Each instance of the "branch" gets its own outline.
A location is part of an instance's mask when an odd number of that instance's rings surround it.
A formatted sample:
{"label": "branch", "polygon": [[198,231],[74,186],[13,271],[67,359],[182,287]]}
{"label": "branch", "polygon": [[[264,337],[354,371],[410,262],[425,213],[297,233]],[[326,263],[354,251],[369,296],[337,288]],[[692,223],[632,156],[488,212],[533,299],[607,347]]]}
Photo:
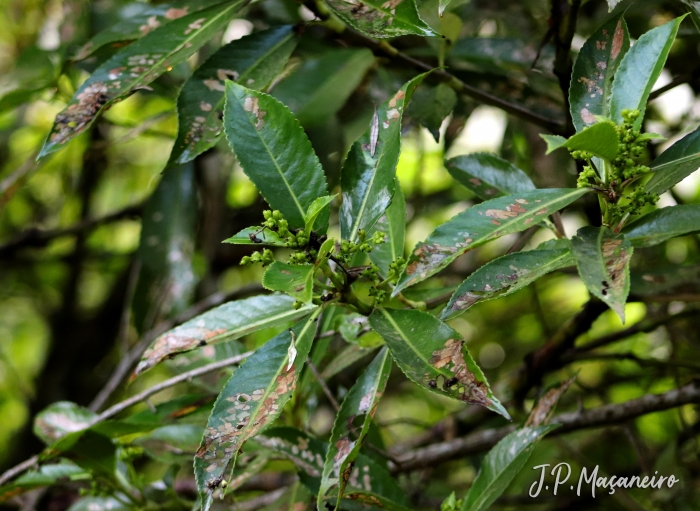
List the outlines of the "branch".
{"label": "branch", "polygon": [[140,215],[144,204],[135,204],[102,217],[83,220],[69,227],[62,229],[43,230],[31,228],[21,233],[12,240],[5,244],[0,246],[0,258],[13,253],[20,248],[29,247],[44,247],[55,238],[80,234],[94,229],[102,225],[126,218]]}
{"label": "branch", "polygon": [[[560,414],[554,417],[550,423],[562,425],[549,435],[559,435],[573,431],[621,423],[640,416],[693,403],[700,403],[700,384],[691,383],[680,388],[669,391],[663,394],[651,394],[619,404],[610,404],[591,409]],[[448,441],[417,449],[398,455],[400,466],[390,465],[392,473],[403,472],[430,466],[456,458],[460,458],[489,449],[508,434],[517,429],[514,424],[500,428],[481,431]]]}
{"label": "branch", "polygon": [[685,73],[677,76],[670,82],[664,86],[651,92],[649,96],[648,101],[652,101],[666,92],[680,85],[694,81],[700,77],[700,67],[698,67],[689,73]]}
{"label": "branch", "polygon": [[124,380],[132,367],[140,358],[143,353],[155,339],[172,328],[193,318],[214,307],[231,300],[243,297],[255,292],[264,291],[260,284],[251,284],[229,292],[223,292],[215,293],[195,304],[172,319],[161,323],[143,335],[142,339],[122,358],[107,382],[90,404],[89,408],[93,411],[99,410],[117,388]]}
{"label": "branch", "polygon": [[[109,408],[94,418],[85,428],[89,428],[114,416],[132,406],[147,399],[153,395],[184,381],[189,381],[196,377],[233,365],[240,363],[254,352],[250,351],[223,360],[211,363],[184,373],[164,381],[137,394]],[[37,464],[40,455],[36,455],[29,459],[8,470],[0,476],[0,486],[36,464]]]}
{"label": "branch", "polygon": [[[429,64],[414,58],[400,51],[385,41],[379,41],[367,36],[348,26],[333,23],[326,26],[340,34],[346,34],[364,46],[370,48],[373,52],[378,53],[398,62],[408,65],[421,72],[432,71],[431,76],[444,82],[458,93],[463,93],[485,104],[497,107],[508,113],[546,129],[556,134],[563,134],[566,127],[557,121],[548,117],[532,111],[520,105],[509,102],[499,97],[479,89],[462,81],[454,75],[442,69],[436,69]],[[307,0],[302,3],[316,15],[319,20],[326,21],[331,18],[331,14],[315,2],[311,0]]]}

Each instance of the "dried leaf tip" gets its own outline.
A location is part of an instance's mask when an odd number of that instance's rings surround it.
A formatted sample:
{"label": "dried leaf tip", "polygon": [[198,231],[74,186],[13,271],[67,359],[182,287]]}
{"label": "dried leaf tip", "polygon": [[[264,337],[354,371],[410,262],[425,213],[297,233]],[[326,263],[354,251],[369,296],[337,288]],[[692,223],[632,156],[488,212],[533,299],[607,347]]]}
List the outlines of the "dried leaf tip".
{"label": "dried leaf tip", "polygon": [[377,108],[376,103],[374,106],[374,112],[370,127],[370,156],[374,157],[376,150],[378,140],[379,130],[379,120]]}

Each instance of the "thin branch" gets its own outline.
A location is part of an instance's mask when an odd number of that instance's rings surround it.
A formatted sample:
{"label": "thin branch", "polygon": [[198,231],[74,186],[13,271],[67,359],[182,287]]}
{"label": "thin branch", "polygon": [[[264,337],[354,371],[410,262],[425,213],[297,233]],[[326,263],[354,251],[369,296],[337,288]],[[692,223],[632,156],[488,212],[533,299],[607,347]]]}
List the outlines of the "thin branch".
{"label": "thin branch", "polygon": [[7,203],[18,187],[18,183],[32,173],[37,170],[39,165],[36,161],[36,157],[37,153],[32,153],[27,159],[19,168],[3,179],[0,183],[0,207]]}
{"label": "thin branch", "polygon": [[228,301],[246,296],[252,293],[264,291],[260,284],[250,284],[229,292],[223,292],[215,293],[195,304],[171,320],[165,321],[145,333],[140,341],[122,358],[105,385],[89,405],[90,409],[97,410],[104,404],[124,380],[133,366],[139,359],[143,353],[156,338],[174,327],[191,319],[214,307],[222,304]]}
{"label": "thin branch", "polygon": [[15,477],[37,465],[39,461],[39,455],[35,455],[30,458],[19,464],[9,469],[0,476],[0,485],[3,485]]}
{"label": "thin branch", "polygon": [[51,241],[60,237],[75,235],[87,232],[105,224],[117,221],[126,218],[140,215],[144,204],[135,204],[120,210],[101,217],[82,220],[71,226],[63,229],[42,230],[34,228],[31,228],[21,233],[12,240],[0,246],[0,256],[5,256],[13,253],[20,248],[29,247],[39,248],[45,246]]}
{"label": "thin branch", "polygon": [[340,411],[340,406],[330,390],[326,382],[319,372],[317,368],[313,363],[310,358],[307,358],[307,365],[318,382],[327,398],[336,412]]}
{"label": "thin branch", "polygon": [[643,367],[648,366],[675,367],[694,370],[700,370],[700,364],[675,360],[646,359],[639,357],[633,353],[625,352],[627,353],[575,353],[563,356],[561,360],[565,362],[582,361],[620,360],[627,360],[632,361]]}
{"label": "thin branch", "polygon": [[184,381],[191,380],[196,377],[223,368],[240,363],[254,352],[250,351],[223,360],[211,363],[184,373],[164,381],[137,394],[109,408],[100,414],[92,420],[88,426],[92,426],[114,416],[132,406],[147,399],[153,395]]}
{"label": "thin branch", "polygon": [[672,81],[665,85],[651,92],[648,99],[650,101],[658,97],[672,89],[680,85],[694,81],[700,77],[700,67],[698,67],[689,73],[685,73],[677,76]]}
{"label": "thin branch", "polygon": [[287,491],[286,487],[280,488],[251,499],[234,503],[231,508],[234,511],[254,511],[270,505],[274,503]]}
{"label": "thin branch", "polygon": [[513,244],[507,251],[506,254],[510,254],[515,252],[519,252],[528,242],[540,228],[540,227],[536,225],[529,228],[520,234],[517,240]]}
{"label": "thin branch", "polygon": [[[640,416],[693,403],[700,403],[700,385],[695,382],[662,394],[651,394],[622,403],[610,404],[587,410],[582,410],[560,414],[554,417],[551,422],[562,425],[549,435],[559,435],[573,431],[622,423]],[[469,455],[489,449],[505,436],[515,430],[517,426],[511,425],[500,428],[484,430],[451,440],[406,452],[398,455],[401,466],[389,466],[393,473],[413,470]]]}

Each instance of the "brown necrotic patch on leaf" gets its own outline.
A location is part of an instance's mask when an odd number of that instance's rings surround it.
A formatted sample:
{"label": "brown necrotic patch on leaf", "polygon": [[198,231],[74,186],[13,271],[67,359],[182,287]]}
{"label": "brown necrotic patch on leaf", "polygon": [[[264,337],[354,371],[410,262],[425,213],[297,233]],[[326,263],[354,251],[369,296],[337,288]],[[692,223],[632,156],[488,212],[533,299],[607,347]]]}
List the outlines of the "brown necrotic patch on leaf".
{"label": "brown necrotic patch on leaf", "polygon": [[535,427],[548,424],[554,412],[555,407],[559,400],[576,378],[575,376],[554,387],[547,391],[537,402],[530,413],[524,427]]}
{"label": "brown necrotic patch on leaf", "polygon": [[617,292],[621,292],[625,282],[626,274],[625,270],[631,255],[629,250],[622,246],[623,240],[619,239],[611,239],[603,242],[601,249],[607,272],[610,278],[610,282],[606,281],[602,283],[603,288],[602,292],[605,296],[608,292],[611,287]]}
{"label": "brown necrotic patch on leaf", "polygon": [[488,396],[488,388],[484,383],[477,380],[476,375],[469,370],[464,357],[463,351],[464,341],[456,339],[449,339],[442,349],[434,351],[431,358],[430,363],[435,369],[442,370],[447,370],[453,373],[453,377],[445,380],[443,383],[443,390],[448,391],[456,386],[460,399],[471,404],[477,404],[489,407],[492,403]]}
{"label": "brown necrotic patch on leaf", "polygon": [[244,102],[244,110],[253,114],[257,120],[255,126],[259,130],[264,127],[265,123],[263,119],[267,112],[259,109],[258,101],[258,97],[254,96],[247,96]]}
{"label": "brown necrotic patch on leaf", "polygon": [[227,332],[224,328],[215,329],[209,329],[202,327],[198,328],[194,328],[181,328],[175,331],[167,333],[157,338],[151,347],[145,351],[142,360],[135,371],[135,375],[139,374],[151,368],[167,358],[172,357],[177,354],[184,353],[195,349],[203,345],[208,341]]}
{"label": "brown necrotic patch on leaf", "polygon": [[623,46],[624,40],[624,29],[622,23],[622,18],[617,23],[613,38],[611,50],[611,59],[614,60],[617,58]]}
{"label": "brown necrotic patch on leaf", "polygon": [[107,87],[104,83],[98,82],[89,86],[77,96],[78,103],[73,104],[57,115],[56,120],[55,129],[50,138],[51,142],[58,143],[63,143],[67,140],[74,134],[83,130],[105,104],[109,100]]}

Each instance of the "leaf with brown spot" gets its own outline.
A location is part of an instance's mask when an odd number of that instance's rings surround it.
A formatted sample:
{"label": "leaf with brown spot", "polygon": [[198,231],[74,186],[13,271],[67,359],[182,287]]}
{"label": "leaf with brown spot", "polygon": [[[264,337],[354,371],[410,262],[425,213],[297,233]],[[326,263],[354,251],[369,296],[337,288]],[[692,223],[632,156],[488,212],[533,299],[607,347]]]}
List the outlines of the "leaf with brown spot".
{"label": "leaf with brown spot", "polygon": [[484,375],[469,353],[461,336],[449,326],[428,313],[417,310],[401,310],[378,308],[369,317],[371,327],[383,337],[394,359],[409,379],[435,393],[469,403],[482,405],[510,420],[508,413],[500,402],[493,394]]}
{"label": "leaf with brown spot", "polygon": [[572,119],[576,130],[580,131],[587,126],[596,123],[596,116],[609,117],[609,102],[613,85],[613,78],[624,56],[630,48],[630,42],[626,22],[620,14],[607,21],[594,32],[583,45],[574,65],[569,91],[569,100]]}
{"label": "leaf with brown spot", "polygon": [[97,68],[87,80],[82,84],[64,110],[57,115],[53,126],[39,154],[40,158],[61,149],[64,145],[86,130],[102,112],[116,102],[128,96],[138,88],[147,85],[171,68],[183,62],[211,39],[215,33],[223,29],[233,16],[246,4],[249,0],[236,0],[208,8],[177,19],[150,32],[142,38],[122,50]]}
{"label": "leaf with brown spot", "polygon": [[492,199],[503,195],[516,194],[530,191],[536,188],[528,176],[520,169],[511,163],[493,154],[485,153],[474,153],[467,155],[461,155],[446,161],[445,166],[452,177],[478,196],[485,200]]}
{"label": "leaf with brown spot", "polygon": [[191,160],[216,144],[223,133],[223,121],[219,118],[224,106],[224,83],[226,79],[237,81],[254,90],[265,90],[286,64],[299,39],[292,26],[280,26],[249,35],[223,46],[203,63],[184,84],[178,97],[178,134],[170,156],[170,162],[184,163]]}
{"label": "leaf with brown spot", "polygon": [[[540,222],[549,215],[563,208],[591,190],[588,189],[540,189],[493,199],[471,207],[436,228],[425,241],[417,244],[412,253],[393,293],[395,295],[405,288],[424,280],[444,268],[459,256],[470,250],[502,236],[527,229],[532,222]],[[495,217],[504,218],[496,221]]]}
{"label": "leaf with brown spot", "polygon": [[530,413],[525,423],[524,427],[536,427],[548,424],[561,397],[575,380],[575,376],[549,389],[538,399]]}
{"label": "leaf with brown spot", "polygon": [[369,36],[379,38],[388,38],[411,34],[423,36],[438,36],[420,17],[415,0],[326,0],[327,4],[334,10],[336,14],[353,27]]}
{"label": "leaf with brown spot", "polygon": [[[226,384],[218,397],[208,421],[200,447],[195,455],[194,464],[195,475],[202,502],[202,511],[207,511],[211,504],[213,492],[218,488],[230,465],[234,466],[240,450],[248,439],[257,435],[274,421],[279,415],[295,389],[297,378],[308,356],[315,333],[316,318],[322,309],[317,309],[311,317],[270,340],[246,360]],[[294,363],[289,366],[288,355],[291,343],[295,343],[298,354]]]}
{"label": "leaf with brown spot", "polygon": [[499,298],[515,292],[527,286],[544,275],[562,268],[575,265],[575,260],[571,254],[570,247],[568,240],[557,240],[557,244],[548,244],[529,251],[513,253],[497,258],[482,266],[470,275],[455,291],[441,315],[441,320],[447,320],[458,316],[478,302]]}
{"label": "leaf with brown spot", "polygon": [[96,415],[95,413],[74,403],[66,401],[62,401],[51,404],[35,416],[33,430],[35,435],[48,445],[51,445],[63,438],[68,434],[87,429]]}
{"label": "leaf with brown spot", "polygon": [[358,379],[346,396],[337,414],[331,434],[329,446],[325,459],[317,502],[318,510],[325,511],[325,501],[335,499],[337,508],[343,495],[347,481],[343,476],[352,465],[368,432],[379,400],[384,391],[391,368],[391,360],[387,349],[383,348]]}
{"label": "leaf with brown spot", "polygon": [[275,291],[281,291],[304,303],[311,303],[313,288],[313,278],[316,268],[315,266],[306,264],[300,265],[289,264],[276,261],[267,268],[263,277],[262,284],[267,289]]}
{"label": "leaf with brown spot", "polygon": [[587,226],[580,229],[572,240],[572,250],[576,260],[580,276],[590,292],[610,306],[620,317],[624,324],[624,309],[630,286],[629,265],[633,250],[631,243],[623,234],[615,234],[609,229],[605,227],[597,227]]}
{"label": "leaf with brown spot", "polygon": [[293,306],[294,299],[282,294],[276,294],[256,296],[226,303],[190,320],[158,337],[144,353],[131,379],[154,367],[160,362],[175,355],[193,350],[203,346],[230,341],[264,328],[272,327],[302,318],[313,310],[314,306],[306,306],[295,310]]}

